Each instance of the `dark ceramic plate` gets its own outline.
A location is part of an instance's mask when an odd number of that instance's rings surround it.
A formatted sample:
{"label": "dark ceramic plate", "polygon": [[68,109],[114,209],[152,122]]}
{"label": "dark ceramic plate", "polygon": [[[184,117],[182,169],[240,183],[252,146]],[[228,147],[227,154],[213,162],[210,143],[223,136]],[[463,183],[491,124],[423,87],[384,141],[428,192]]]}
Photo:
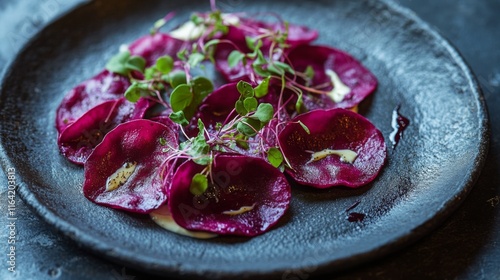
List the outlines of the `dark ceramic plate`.
{"label": "dark ceramic plate", "polygon": [[[192,11],[209,9],[207,1],[147,1],[148,5],[132,0],[95,1],[80,7],[51,24],[26,45],[4,76],[0,94],[1,128],[1,148],[4,164],[16,167],[19,178],[19,191],[26,202],[49,223],[85,247],[110,260],[162,275],[228,278],[278,277],[288,279],[343,269],[386,254],[408,244],[432,230],[463,201],[477,178],[486,156],[488,141],[488,127],[485,105],[473,75],[450,44],[410,12],[390,2],[341,0],[335,1],[240,1],[219,1],[219,7],[227,11],[274,11],[291,22],[303,24],[321,31],[318,43],[331,45],[349,51],[375,73],[380,82],[378,91],[361,105],[361,112],[376,124],[388,140],[391,129],[391,116],[394,108],[401,104],[401,113],[410,119],[411,124],[395,150],[390,149],[387,166],[371,185],[357,190],[337,188],[324,191],[294,186],[291,209],[279,225],[266,234],[251,239],[227,237],[201,241],[173,234],[158,227],[146,217],[128,214],[95,205],[84,198],[81,191],[83,176],[82,169],[69,163],[58,153],[54,124],[55,110],[65,93],[77,83],[99,71],[120,46],[147,32],[154,21],[172,10],[178,11],[174,24],[186,20]],[[348,222],[346,210],[358,200],[360,204],[352,211],[367,215],[362,222]]]}

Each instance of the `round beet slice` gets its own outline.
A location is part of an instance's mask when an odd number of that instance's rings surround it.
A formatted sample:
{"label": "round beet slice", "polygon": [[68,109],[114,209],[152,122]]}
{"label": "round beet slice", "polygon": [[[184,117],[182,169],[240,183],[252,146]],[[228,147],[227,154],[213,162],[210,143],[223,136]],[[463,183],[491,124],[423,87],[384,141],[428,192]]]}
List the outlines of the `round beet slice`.
{"label": "round beet slice", "polygon": [[343,96],[336,100],[333,99],[327,95],[310,93],[304,96],[304,103],[309,110],[320,109],[343,108],[348,109],[357,105],[368,96],[376,89],[378,83],[376,77],[357,60],[347,53],[334,48],[323,46],[300,45],[291,51],[288,57],[295,70],[299,72],[303,72],[310,66],[314,71],[314,76],[311,82],[311,87],[327,84],[331,84],[322,90],[332,91],[334,87],[332,85],[333,76],[341,81],[347,88],[343,87],[346,91]]}
{"label": "round beet slice", "polygon": [[68,126],[92,108],[106,101],[119,99],[130,85],[128,78],[104,70],[92,78],[81,83],[75,87],[64,97],[56,111],[56,127],[59,133],[60,133]]}
{"label": "round beet slice", "polygon": [[[196,113],[186,131],[189,137],[195,137],[198,133],[198,119],[201,119],[209,133],[216,133],[216,123],[223,123],[227,119],[228,121],[237,116],[237,112],[233,111],[236,102],[239,99],[240,95],[237,89],[237,83],[229,83],[220,87],[207,96],[200,105]],[[232,112],[231,116],[228,115]]]}
{"label": "round beet slice", "polygon": [[166,159],[169,155],[169,147],[178,148],[178,132],[173,123],[170,127],[160,123],[144,119],[140,119],[121,124],[107,134],[101,143],[94,150],[84,165],[84,172],[85,178],[83,188],[84,195],[90,200],[98,204],[127,211],[139,213],[148,213],[157,208],[167,200],[167,194],[163,184],[171,178],[163,173]]}
{"label": "round beet slice", "polygon": [[190,186],[193,176],[202,171],[205,167],[190,161],[183,163],[176,172],[173,178],[169,194],[169,208],[176,223],[189,230],[212,232],[223,235],[255,236],[264,232],[277,223],[280,218],[284,215],[289,205],[291,196],[290,187],[284,175],[277,169],[273,167],[262,159],[239,155],[221,154],[215,157],[211,178],[208,178],[208,189],[201,195],[195,196],[190,191]]}
{"label": "round beet slice", "polygon": [[[298,116],[289,123],[278,136],[280,146],[292,169],[287,169],[287,173],[298,183],[319,188],[326,188],[340,185],[350,187],[359,187],[372,181],[379,173],[386,160],[386,145],[382,133],[368,120],[359,114],[343,109],[332,109],[330,110],[315,110]],[[353,156],[352,152],[356,153],[355,159],[350,164],[348,157]],[[300,125],[299,120],[306,126],[310,134]],[[314,161],[313,156],[317,157]]]}
{"label": "round beet slice", "polygon": [[141,56],[146,60],[146,65],[149,66],[153,65],[160,56],[168,55],[175,59],[177,58],[177,54],[183,47],[190,46],[186,42],[176,39],[164,33],[156,33],[153,35],[146,35],[138,39],[129,45],[129,49],[132,55],[136,55]]}
{"label": "round beet slice", "polygon": [[88,111],[82,116],[66,128],[60,135],[58,139],[58,143],[61,153],[70,161],[77,164],[83,164],[96,146],[101,142],[103,138],[107,133],[118,125],[127,121],[135,119],[139,119],[143,117],[146,111],[150,106],[150,102],[145,99],[141,99],[136,103],[132,103],[122,98],[108,101],[98,105]]}
{"label": "round beet slice", "polygon": [[[246,37],[251,37],[253,38],[261,36],[265,29],[283,33],[286,29],[285,24],[281,23],[268,23],[246,18],[240,18],[240,24],[237,26],[229,26],[228,31],[221,39],[227,40],[231,41],[234,45],[226,43],[218,45],[215,53],[216,69],[220,72],[227,82],[237,82],[241,80],[247,81],[251,81],[250,74],[253,71],[251,65],[254,62],[250,58],[245,66],[240,61],[235,67],[230,67],[227,60],[231,52],[237,49],[245,53],[252,53],[253,51],[247,46]],[[308,44],[315,40],[318,36],[318,32],[304,26],[292,25],[288,25],[288,36],[286,42],[290,47],[295,47],[304,44]],[[261,49],[265,55],[268,55],[272,42],[268,38],[264,38]],[[285,51],[286,53],[289,49],[288,47]]]}

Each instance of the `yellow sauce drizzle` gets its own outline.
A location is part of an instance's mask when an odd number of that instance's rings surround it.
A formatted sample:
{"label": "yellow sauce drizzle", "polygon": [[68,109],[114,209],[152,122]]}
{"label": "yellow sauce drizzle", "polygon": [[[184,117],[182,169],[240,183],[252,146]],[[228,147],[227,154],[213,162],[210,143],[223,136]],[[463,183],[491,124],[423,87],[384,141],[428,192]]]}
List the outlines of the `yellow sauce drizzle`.
{"label": "yellow sauce drizzle", "polygon": [[121,167],[108,177],[106,183],[106,191],[112,191],[118,188],[124,184],[133,173],[134,172],[137,165],[137,163],[135,162],[129,163],[127,162]]}
{"label": "yellow sauce drizzle", "polygon": [[334,87],[333,88],[328,94],[328,95],[334,102],[338,103],[343,101],[346,95],[350,93],[351,89],[341,81],[340,77],[332,70],[328,69],[327,68],[326,73],[330,78]]}
{"label": "yellow sauce drizzle", "polygon": [[256,204],[254,203],[253,205],[249,206],[244,206],[237,210],[230,210],[222,212],[224,214],[233,216],[235,215],[239,215],[250,211],[253,210]]}
{"label": "yellow sauce drizzle", "polygon": [[308,163],[320,160],[330,155],[335,155],[340,156],[340,160],[343,162],[352,164],[355,160],[357,157],[357,153],[351,150],[346,149],[340,150],[339,150],[326,149],[321,151],[312,153],[311,155],[311,159],[306,163]]}

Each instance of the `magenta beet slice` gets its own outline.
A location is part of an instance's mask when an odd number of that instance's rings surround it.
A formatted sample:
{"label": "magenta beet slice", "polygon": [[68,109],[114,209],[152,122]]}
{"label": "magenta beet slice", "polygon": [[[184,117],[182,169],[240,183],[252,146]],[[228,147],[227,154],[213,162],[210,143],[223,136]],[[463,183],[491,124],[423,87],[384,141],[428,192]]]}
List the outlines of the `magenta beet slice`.
{"label": "magenta beet slice", "polygon": [[81,83],[72,89],[64,98],[58,108],[56,114],[56,127],[59,133],[89,110],[94,107],[106,101],[120,99],[130,84],[127,78],[121,76],[105,70],[95,76]]}
{"label": "magenta beet slice", "polygon": [[[328,83],[332,84],[330,76],[326,74],[327,69],[332,70],[336,73],[342,82],[352,90],[346,95],[342,101],[337,103],[327,96],[310,93],[306,95],[304,103],[309,110],[312,110],[320,108],[324,109],[339,108],[351,108],[357,105],[374,91],[377,86],[377,80],[375,76],[358,61],[350,55],[340,50],[324,46],[300,45],[292,50],[288,56],[293,66],[297,71],[301,72],[305,71],[308,66],[312,67],[315,73],[312,83],[312,87]],[[334,87],[330,86],[324,89],[330,91]]]}
{"label": "magenta beet slice", "polygon": [[234,118],[237,114],[236,112],[231,113],[231,118],[228,119],[229,114],[233,111],[234,107],[240,96],[239,92],[238,92],[236,83],[229,83],[220,87],[207,96],[200,105],[187,130],[188,136],[195,137],[198,133],[197,119],[201,119],[209,133],[216,133],[216,123],[224,123],[225,120]]}
{"label": "magenta beet slice", "polygon": [[[128,122],[118,126],[107,134],[101,143],[93,151],[84,166],[85,181],[83,187],[83,194],[90,200],[100,205],[137,213],[147,213],[161,206],[167,199],[166,189],[163,187],[165,182],[161,176],[165,159],[169,154],[166,149],[167,145],[177,148],[178,144],[177,131],[171,127],[153,121],[141,119]],[[116,184],[115,179],[122,180],[114,190],[107,190],[108,177],[111,183]],[[122,169],[128,165],[135,166],[129,174]],[[111,176],[116,173],[119,176]]]}
{"label": "magenta beet slice", "polygon": [[125,100],[124,97],[116,100],[107,101],[91,109],[65,129],[60,135],[58,139],[58,143],[61,153],[72,162],[78,164],[83,164],[96,146],[100,143],[105,135],[119,124],[130,120],[142,118],[150,103],[147,99],[141,99],[135,104]]}
{"label": "magenta beet slice", "polygon": [[[294,25],[289,25],[287,42],[291,47],[295,47],[299,45],[303,45],[308,44],[312,42],[317,39],[319,35],[317,31],[312,29],[310,29],[304,26]],[[282,30],[284,29],[283,25],[275,25],[274,30]]]}
{"label": "magenta beet slice", "polygon": [[157,33],[153,35],[146,35],[138,39],[131,44],[130,43],[129,49],[132,55],[136,55],[141,56],[146,60],[146,65],[149,66],[153,65],[160,56],[168,55],[175,59],[177,57],[177,53],[184,47],[186,46],[186,42],[174,38],[164,33]]}
{"label": "magenta beet slice", "polygon": [[[283,174],[261,159],[238,155],[221,154],[215,157],[212,173],[214,183],[209,179],[209,186],[203,195],[195,196],[189,190],[192,177],[203,170],[204,166],[199,165],[191,161],[187,161],[181,165],[173,177],[169,197],[169,208],[176,223],[185,228],[191,230],[211,232],[219,234],[246,236],[254,236],[264,232],[277,223],[280,218],[284,215],[289,205],[291,196],[290,186]],[[244,211],[245,206],[248,211]]]}
{"label": "magenta beet slice", "polygon": [[[262,34],[258,29],[270,29],[276,31],[285,31],[285,26],[281,23],[271,23],[271,24],[260,21],[242,18],[240,25],[244,25],[251,28],[242,28],[234,26],[230,26],[227,34],[221,38],[233,42],[238,48],[240,50],[246,53],[251,53],[252,51],[247,46],[245,37],[256,37]],[[216,68],[228,82],[237,82],[241,80],[250,81],[249,73],[252,71],[251,65],[252,61],[250,59],[245,67],[241,62],[234,67],[229,67],[227,60],[228,57],[231,52],[236,49],[233,45],[227,44],[219,44],[215,53]],[[287,42],[290,47],[295,47],[304,44],[308,44],[315,40],[318,36],[318,32],[303,26],[293,25],[289,25],[289,32]],[[267,55],[271,44],[270,40],[264,39],[262,49],[264,54]]]}
{"label": "magenta beet slice", "polygon": [[219,44],[214,56],[215,60],[215,65],[217,70],[228,83],[237,82],[241,80],[249,82],[251,81],[249,74],[252,70],[251,65],[253,62],[253,60],[249,59],[245,67],[240,61],[235,67],[230,67],[227,60],[231,52],[235,50],[234,46],[227,44]]}
{"label": "magenta beet slice", "polygon": [[[316,110],[298,116],[289,123],[278,136],[279,143],[283,153],[293,169],[287,169],[287,173],[297,182],[318,188],[326,188],[339,185],[350,187],[358,187],[369,183],[377,176],[385,162],[386,156],[386,145],[382,134],[371,122],[359,114],[343,109],[332,109],[330,110]],[[322,159],[311,162],[312,152],[320,152],[326,149],[339,150],[347,149],[357,153],[357,157],[353,163],[342,162],[338,155],[329,155]],[[301,121],[310,131],[310,135],[302,128],[298,121]]]}

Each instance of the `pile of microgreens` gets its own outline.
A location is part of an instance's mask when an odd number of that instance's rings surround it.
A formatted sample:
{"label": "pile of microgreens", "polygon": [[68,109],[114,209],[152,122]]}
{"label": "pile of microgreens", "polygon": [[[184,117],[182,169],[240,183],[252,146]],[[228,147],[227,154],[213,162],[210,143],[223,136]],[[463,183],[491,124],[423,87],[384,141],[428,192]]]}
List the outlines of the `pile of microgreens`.
{"label": "pile of microgreens", "polygon": [[[125,93],[125,98],[132,102],[138,101],[141,97],[153,100],[171,110],[170,119],[179,125],[182,133],[186,139],[177,148],[169,146],[165,139],[159,140],[169,153],[163,174],[172,174],[178,159],[188,159],[207,167],[193,177],[190,190],[195,196],[204,193],[208,186],[208,177],[212,178],[211,171],[214,157],[217,152],[235,152],[235,145],[243,149],[249,149],[249,143],[259,143],[259,152],[266,154],[270,164],[283,171],[285,166],[292,168],[278,147],[269,147],[268,138],[259,136],[272,134],[277,139],[279,127],[291,122],[281,116],[285,111],[285,107],[291,99],[284,101],[283,96],[286,88],[297,96],[295,110],[299,113],[305,112],[302,97],[302,91],[324,94],[328,84],[315,87],[309,87],[315,72],[308,66],[304,72],[295,71],[289,62],[285,52],[287,48],[288,25],[285,21],[283,31],[251,26],[240,22],[238,27],[256,36],[246,37],[246,43],[251,52],[245,52],[229,40],[216,38],[228,32],[229,24],[225,22],[223,13],[213,7],[212,12],[205,14],[193,14],[190,20],[198,27],[204,26],[204,33],[193,42],[186,42],[186,47],[177,53],[177,60],[167,55],[158,58],[154,65],[146,68],[146,61],[143,57],[131,55],[129,51],[120,52],[107,63],[106,68],[110,71],[128,77],[132,83]],[[230,68],[241,63],[245,66],[251,65],[248,73],[251,83],[239,81],[236,87],[241,96],[228,116],[236,116],[232,119],[227,119],[222,123],[217,123],[215,133],[209,133],[201,119],[197,120],[199,132],[197,136],[189,138],[183,129],[194,116],[203,99],[214,90],[212,80],[202,76],[192,77],[191,70],[195,68],[205,69],[202,62],[209,61],[215,64],[214,54],[216,46],[222,44],[230,44],[236,49],[229,54],[227,61]],[[267,95],[271,83],[282,85],[276,113],[270,103],[260,103],[259,99]],[[167,15],[164,19],[157,21],[152,29],[151,34],[157,33],[171,15]],[[262,48],[265,41],[269,46],[267,57],[263,52]],[[308,134],[308,129],[304,124],[298,122]],[[298,82],[299,78],[305,81],[305,85]]]}

